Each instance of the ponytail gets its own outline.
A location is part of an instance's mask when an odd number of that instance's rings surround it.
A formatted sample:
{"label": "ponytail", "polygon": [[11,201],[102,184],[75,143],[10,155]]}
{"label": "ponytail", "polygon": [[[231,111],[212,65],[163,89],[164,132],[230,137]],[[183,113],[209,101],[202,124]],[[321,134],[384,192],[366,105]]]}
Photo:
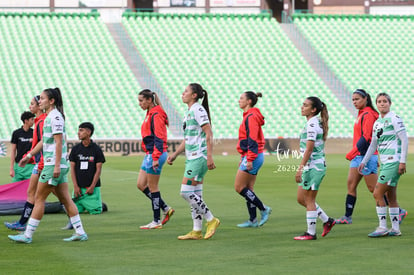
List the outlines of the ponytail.
{"label": "ponytail", "polygon": [[65,120],[64,110],[63,105],[63,101],[61,93],[59,88],[55,87],[57,88],[49,88],[44,90],[44,91],[47,95],[49,99],[49,100],[53,99],[55,100],[55,104],[54,104],[56,108],[61,114],[62,115],[64,120]]}
{"label": "ponytail", "polygon": [[321,122],[323,131],[323,140],[326,141],[329,129],[328,120],[329,122],[329,115],[327,107],[325,103],[321,101],[318,97],[312,97],[314,96],[306,98],[312,102],[312,108],[316,108],[316,112],[315,112],[314,116],[318,115],[320,113],[321,118]]}
{"label": "ponytail", "polygon": [[329,122],[329,115],[328,110],[326,104],[322,102],[323,107],[322,108],[321,113],[321,121],[323,132],[323,140],[326,141],[329,129],[328,120]]}
{"label": "ponytail", "polygon": [[196,83],[192,83],[188,86],[190,86],[193,92],[197,94],[197,102],[198,100],[198,99],[203,98],[202,104],[201,105],[203,106],[207,113],[210,124],[212,123],[210,113],[208,101],[208,95],[207,91],[203,89],[203,88],[200,84]]}

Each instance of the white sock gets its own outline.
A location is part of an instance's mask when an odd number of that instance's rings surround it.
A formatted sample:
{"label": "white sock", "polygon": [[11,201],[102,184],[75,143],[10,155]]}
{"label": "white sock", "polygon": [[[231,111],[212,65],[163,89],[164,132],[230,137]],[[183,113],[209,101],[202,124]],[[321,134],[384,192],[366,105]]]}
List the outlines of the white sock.
{"label": "white sock", "polygon": [[389,214],[392,226],[392,229],[395,231],[400,231],[399,220],[399,207],[390,207],[389,210]]}
{"label": "white sock", "polygon": [[315,235],[316,233],[316,225],[317,215],[318,217],[317,211],[307,211],[306,214],[306,216],[308,228],[307,232],[312,235]]}
{"label": "white sock", "polygon": [[377,205],[376,210],[379,221],[379,227],[383,228],[387,228],[387,207],[378,207]]}
{"label": "white sock", "polygon": [[26,229],[24,235],[28,238],[32,238],[32,237],[38,226],[40,222],[41,221],[33,218],[29,218]]}
{"label": "white sock", "polygon": [[202,231],[203,218],[202,215],[198,214],[194,208],[192,207],[191,206],[191,210],[193,222],[193,231]]}
{"label": "white sock", "polygon": [[79,214],[76,215],[70,218],[71,224],[72,224],[75,230],[75,231],[78,235],[82,235],[86,233],[85,232],[81,221],[80,216]]}
{"label": "white sock", "polygon": [[197,188],[198,191],[198,192],[202,192],[202,188],[198,185],[196,189],[196,186],[185,185],[181,185],[181,195],[190,205],[190,206],[194,208],[197,214],[201,214],[207,221],[211,221],[214,217],[211,213],[206,204],[200,196],[195,193]]}
{"label": "white sock", "polygon": [[[198,184],[195,189],[195,193],[201,198],[202,198],[203,188],[203,184]],[[207,222],[211,221],[214,217],[212,213],[210,212],[212,211],[208,211],[203,215],[204,217],[207,221]]]}
{"label": "white sock", "polygon": [[325,223],[329,220],[329,218],[322,208],[316,203],[315,202],[316,209],[318,216],[324,224]]}

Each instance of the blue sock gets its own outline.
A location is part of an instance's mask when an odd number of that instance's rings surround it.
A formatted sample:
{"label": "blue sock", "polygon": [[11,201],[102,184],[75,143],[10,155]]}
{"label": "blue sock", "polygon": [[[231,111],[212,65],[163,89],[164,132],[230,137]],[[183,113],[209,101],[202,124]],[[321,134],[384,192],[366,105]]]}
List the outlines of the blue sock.
{"label": "blue sock", "polygon": [[248,201],[246,201],[246,205],[249,213],[249,217],[251,217],[248,219],[252,222],[255,222],[256,220],[257,215],[256,206],[252,203]]}
{"label": "blue sock", "polygon": [[258,198],[254,192],[246,187],[240,193],[240,195],[244,197],[247,201],[252,203],[253,204],[262,211],[266,210],[263,204],[259,198]]}
{"label": "blue sock", "polygon": [[151,193],[148,187],[146,187],[142,192],[150,199],[151,199]]}
{"label": "blue sock", "polygon": [[160,192],[155,192],[151,193],[152,206],[153,212],[153,220],[157,222],[160,221],[160,199],[161,197]]}
{"label": "blue sock", "polygon": [[346,198],[345,207],[345,216],[350,217],[352,216],[354,208],[356,201],[357,198],[354,196],[348,194]]}
{"label": "blue sock", "polygon": [[26,201],[25,205],[24,206],[23,213],[22,211],[21,217],[19,221],[20,224],[22,225],[26,224],[31,215],[32,211],[34,207],[34,204],[30,203]]}

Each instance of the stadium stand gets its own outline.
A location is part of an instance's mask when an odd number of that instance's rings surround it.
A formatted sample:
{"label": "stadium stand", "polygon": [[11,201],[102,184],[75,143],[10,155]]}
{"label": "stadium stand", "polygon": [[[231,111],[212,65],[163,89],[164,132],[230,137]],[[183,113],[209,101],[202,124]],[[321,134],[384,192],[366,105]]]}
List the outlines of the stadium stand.
{"label": "stadium stand", "polygon": [[[150,71],[178,113],[183,114],[185,109],[180,96],[186,85],[191,82],[199,82],[209,91],[215,137],[220,138],[235,138],[242,114],[237,103],[239,95],[244,91],[251,90],[264,93],[258,105],[266,118],[265,135],[269,137],[297,137],[305,121],[300,115],[300,106],[306,96],[315,95],[321,97],[327,104],[330,111],[330,137],[350,137],[352,133],[353,116],[327,87],[282,30],[279,23],[267,14],[254,15],[222,14],[166,14],[125,12],[122,21],[124,26]],[[69,13],[22,13],[2,12],[0,16],[0,74],[1,103],[0,138],[8,140],[13,129],[20,125],[19,115],[27,107],[29,99],[44,88],[58,86],[63,91],[67,120],[68,137],[76,140],[77,124],[88,119],[97,125],[96,138],[139,138],[139,125],[144,115],[136,102],[136,94],[141,88],[120,52],[107,28],[96,13],[77,14]],[[350,90],[363,87],[373,94],[382,91],[389,92],[394,99],[393,109],[403,116],[408,125],[412,124],[413,101],[412,92],[414,88],[412,80],[414,59],[413,50],[408,46],[414,37],[413,17],[405,16],[335,15],[318,15],[300,14],[294,16],[294,23],[331,69]],[[414,135],[413,131],[408,127],[409,134]]]}
{"label": "stadium stand", "polygon": [[1,101],[0,139],[9,140],[13,130],[22,124],[19,120],[21,112],[28,109],[29,101],[35,94],[39,94],[43,89],[57,86],[62,90],[67,122],[68,138],[77,139],[77,126],[83,121],[90,121],[96,124],[95,138],[126,138],[139,137],[140,128],[139,123],[145,114],[138,106],[136,99],[137,93],[140,88],[104,24],[97,13],[78,14],[68,13],[4,13],[0,14],[0,79]]}
{"label": "stadium stand", "polygon": [[305,121],[300,115],[300,107],[305,97],[312,95],[320,96],[330,109],[332,122],[330,136],[342,137],[351,136],[353,117],[318,77],[281,29],[279,24],[267,14],[255,15],[196,14],[127,13],[123,17],[123,23],[136,47],[174,106],[180,113],[184,113],[185,107],[180,96],[186,85],[192,82],[198,82],[204,86],[209,93],[209,98],[212,111],[213,129],[217,138],[237,137],[238,126],[241,120],[241,111],[238,106],[239,95],[244,91],[251,90],[263,93],[264,97],[258,104],[266,119],[265,136],[270,137],[297,137]]}
{"label": "stadium stand", "polygon": [[296,26],[334,72],[351,91],[357,88],[364,88],[374,96],[380,92],[388,92],[393,99],[392,110],[402,116],[407,126],[407,131],[410,136],[414,135],[414,129],[408,126],[414,123],[413,109],[414,101],[413,93],[414,89],[414,50],[411,46],[414,38],[414,16],[380,15],[329,15],[295,14],[293,18]]}

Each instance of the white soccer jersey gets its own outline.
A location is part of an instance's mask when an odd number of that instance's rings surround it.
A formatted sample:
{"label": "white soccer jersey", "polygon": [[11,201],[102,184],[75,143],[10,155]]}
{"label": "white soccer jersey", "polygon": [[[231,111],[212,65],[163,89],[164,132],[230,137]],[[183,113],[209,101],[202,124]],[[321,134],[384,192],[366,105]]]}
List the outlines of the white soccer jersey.
{"label": "white soccer jersey", "polygon": [[325,166],[325,155],[324,151],[323,130],[319,118],[315,116],[308,120],[300,135],[300,150],[302,157],[306,149],[306,144],[308,140],[314,141],[315,142],[313,150],[309,159],[304,169],[310,169],[314,168],[321,171]]}
{"label": "white soccer jersey", "polygon": [[206,111],[202,105],[198,103],[194,103],[186,112],[184,118],[184,128],[185,148],[186,158],[190,160],[195,159],[202,157],[207,158],[207,150],[206,135],[203,131],[201,127],[206,124],[210,122]]}
{"label": "white soccer jersey", "polygon": [[401,141],[398,137],[397,134],[402,131],[406,130],[402,119],[393,112],[389,112],[383,117],[379,117],[374,124],[373,129],[373,136],[377,137],[378,151],[380,156],[380,160],[382,164],[392,163],[400,161],[401,153]]}
{"label": "white soccer jersey", "polygon": [[43,130],[43,147],[44,165],[47,166],[55,165],[56,150],[56,146],[54,138],[54,134],[62,134],[62,155],[60,164],[60,168],[68,168],[67,155],[66,137],[65,126],[65,122],[61,113],[57,109],[53,109],[48,115],[44,121]]}

